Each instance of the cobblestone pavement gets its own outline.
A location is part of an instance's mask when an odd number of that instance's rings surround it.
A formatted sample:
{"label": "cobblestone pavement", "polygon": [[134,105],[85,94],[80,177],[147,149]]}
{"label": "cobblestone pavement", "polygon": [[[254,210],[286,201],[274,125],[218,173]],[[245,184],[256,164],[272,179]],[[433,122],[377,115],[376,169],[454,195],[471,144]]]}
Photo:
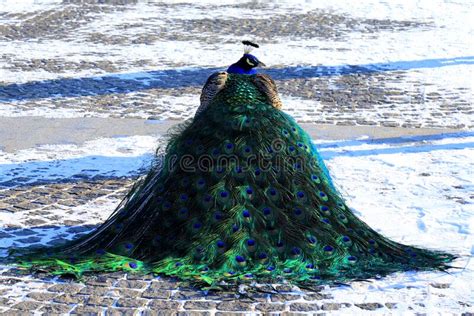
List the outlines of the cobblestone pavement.
{"label": "cobblestone pavement", "polygon": [[[472,31],[465,28],[472,5],[439,0],[419,1],[411,6],[395,1],[367,1],[354,7],[352,1],[324,5],[308,1],[296,5],[290,1],[267,2],[229,1],[220,5],[211,4],[121,0],[10,1],[0,0],[0,116],[143,118],[158,120],[182,120],[193,115],[198,103],[200,89],[210,73],[222,69],[241,56],[240,40],[250,38],[262,45],[255,54],[270,67],[264,70],[276,80],[287,112],[300,122],[351,126],[358,125],[391,127],[472,129],[474,120],[472,75],[473,69]],[[427,276],[425,282],[399,283],[396,277],[388,277],[387,296],[378,296],[372,293],[384,286],[374,281],[351,284],[352,301],[346,299],[344,289],[324,287],[316,293],[282,284],[261,285],[264,292],[237,296],[232,293],[206,293],[169,278],[116,273],[85,277],[82,282],[42,275],[27,275],[8,266],[0,266],[0,315],[50,315],[63,314],[108,315],[273,315],[392,313],[424,313],[428,310],[449,310],[455,313],[474,312],[473,302],[468,299],[447,303],[453,292],[451,283]],[[53,169],[69,158],[60,157],[69,153],[65,148],[45,147],[46,156],[29,156],[34,150],[16,151],[13,158],[0,155],[0,166],[18,160],[25,165],[31,160],[48,160],[48,165],[27,169],[7,169],[12,180],[0,182],[0,256],[9,248],[43,244],[54,245],[87,232],[106,219],[142,171],[136,165],[131,173],[111,174],[104,164],[112,164],[112,159],[96,160],[98,167],[74,174],[72,163]],[[463,205],[472,202],[464,192],[468,187],[463,179],[446,190],[445,197]],[[120,147],[115,153],[137,150],[138,142]],[[395,188],[380,188],[385,195]],[[87,152],[97,154],[98,145]]]}
{"label": "cobblestone pavement", "polygon": [[[256,54],[270,66],[267,70],[277,81],[287,111],[301,121],[327,124],[451,128],[473,128],[474,116],[472,82],[472,57],[469,38],[457,38],[456,16],[448,16],[443,20],[438,15],[429,16],[423,6],[406,9],[413,11],[404,18],[397,17],[397,5],[383,9],[395,13],[372,18],[373,13],[357,14],[349,9],[316,7],[283,3],[252,2],[232,3],[217,6],[200,4],[124,1],[67,1],[44,4],[39,0],[27,10],[3,9],[0,13],[0,38],[2,75],[0,79],[0,115],[8,116],[31,115],[68,117],[97,116],[132,117],[182,120],[191,116],[196,109],[200,90],[209,74],[229,64],[229,57],[237,59],[241,53],[238,43],[241,38],[250,37],[263,45]],[[465,8],[453,6],[451,14],[469,12],[467,3]]]}
{"label": "cobblestone pavement", "polygon": [[[260,292],[238,296],[233,293],[217,293],[200,291],[171,279],[148,276],[139,276],[117,273],[85,278],[83,283],[71,282],[64,280],[41,278],[21,277],[10,271],[0,275],[0,285],[14,285],[20,290],[14,295],[0,299],[0,307],[6,311],[1,315],[15,315],[31,313],[43,313],[43,315],[61,314],[84,315],[188,315],[264,315],[272,314],[279,315],[298,315],[334,313],[348,313],[347,309],[352,308],[350,314],[372,311],[389,313],[398,306],[396,302],[368,302],[355,303],[335,302],[329,291],[323,289],[319,292],[308,292],[285,285],[262,285]],[[449,284],[432,283],[429,289],[432,295],[442,296],[444,288],[449,287]],[[412,312],[424,304],[421,297],[419,302],[413,302]],[[0,290],[0,293],[8,294],[8,290]]]}

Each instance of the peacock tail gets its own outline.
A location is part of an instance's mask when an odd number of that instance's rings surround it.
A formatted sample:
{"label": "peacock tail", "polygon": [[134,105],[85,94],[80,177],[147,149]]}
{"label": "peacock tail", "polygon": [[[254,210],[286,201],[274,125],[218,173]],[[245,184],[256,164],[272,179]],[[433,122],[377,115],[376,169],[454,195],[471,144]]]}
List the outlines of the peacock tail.
{"label": "peacock tail", "polygon": [[123,270],[133,272],[162,274],[213,286],[223,281],[233,284],[255,281],[272,282],[286,280],[298,285],[337,283],[386,275],[395,271],[445,269],[455,256],[447,253],[408,246],[389,240],[372,229],[352,213],[335,187],[325,165],[307,133],[289,116],[272,105],[268,98],[255,84],[255,75],[227,74],[225,85],[198,115],[172,131],[164,155],[142,180],[138,181],[107,221],[89,234],[61,246],[23,251],[12,251],[13,258],[22,267],[59,274],[72,274],[80,278],[84,273]]}

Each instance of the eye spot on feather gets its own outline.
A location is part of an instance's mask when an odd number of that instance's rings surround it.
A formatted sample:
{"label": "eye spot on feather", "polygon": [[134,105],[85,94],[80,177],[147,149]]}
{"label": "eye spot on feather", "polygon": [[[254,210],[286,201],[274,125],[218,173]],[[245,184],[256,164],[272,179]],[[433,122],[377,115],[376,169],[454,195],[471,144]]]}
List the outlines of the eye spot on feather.
{"label": "eye spot on feather", "polygon": [[311,236],[308,237],[307,240],[310,244],[315,244],[317,241],[316,237],[315,237],[311,235]]}
{"label": "eye spot on feather", "polygon": [[223,198],[227,198],[229,195],[230,194],[226,191],[222,191],[220,194],[221,197]]}
{"label": "eye spot on feather", "polygon": [[268,255],[266,253],[262,252],[260,254],[259,252],[258,258],[261,259],[261,260],[269,258],[268,257]]}
{"label": "eye spot on feather", "polygon": [[267,216],[271,214],[271,209],[268,207],[264,207],[263,209],[263,213],[266,217]]}
{"label": "eye spot on feather", "polygon": [[327,246],[324,246],[323,250],[328,253],[332,253],[334,250],[335,249],[331,246],[329,245],[325,245]]}
{"label": "eye spot on feather", "polygon": [[301,252],[302,252],[300,248],[296,247],[293,247],[291,251],[291,253],[293,256],[297,256],[301,254]]}
{"label": "eye spot on feather", "polygon": [[237,255],[235,258],[235,259],[239,265],[245,265],[246,261],[245,257],[241,256],[242,255]]}
{"label": "eye spot on feather", "polygon": [[188,208],[184,207],[180,209],[179,212],[179,216],[182,217],[188,217],[186,216],[190,213],[189,212]]}
{"label": "eye spot on feather", "polygon": [[162,207],[164,211],[166,211],[170,209],[172,205],[170,202],[166,201],[167,202],[164,202]]}

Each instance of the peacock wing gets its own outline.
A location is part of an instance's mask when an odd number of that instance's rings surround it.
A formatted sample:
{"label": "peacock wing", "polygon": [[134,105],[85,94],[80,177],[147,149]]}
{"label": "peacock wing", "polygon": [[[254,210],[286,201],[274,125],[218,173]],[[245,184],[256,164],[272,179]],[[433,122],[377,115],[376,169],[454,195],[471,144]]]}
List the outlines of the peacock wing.
{"label": "peacock wing", "polygon": [[195,118],[206,109],[217,94],[219,92],[224,88],[227,80],[228,74],[227,72],[216,72],[212,74],[207,80],[202,90],[200,98],[200,105],[195,114]]}
{"label": "peacock wing", "polygon": [[278,94],[277,86],[274,81],[269,75],[263,74],[256,74],[254,78],[254,84],[260,91],[262,93],[266,96],[268,102],[274,107],[278,109],[282,109],[282,103]]}

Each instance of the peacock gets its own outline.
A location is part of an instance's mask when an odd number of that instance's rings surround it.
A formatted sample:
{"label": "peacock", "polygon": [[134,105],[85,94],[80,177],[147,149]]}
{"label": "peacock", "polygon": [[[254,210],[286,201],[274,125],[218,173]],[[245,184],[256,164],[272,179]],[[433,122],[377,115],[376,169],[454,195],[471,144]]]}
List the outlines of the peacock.
{"label": "peacock", "polygon": [[245,54],[225,71],[212,74],[203,87],[199,107],[194,117],[170,131],[164,155],[157,157],[157,162],[132,188],[109,218],[92,232],[59,246],[11,251],[11,259],[21,268],[61,275],[69,274],[81,279],[84,274],[123,270],[132,273],[155,273],[189,281],[203,287],[215,287],[221,284],[239,285],[244,283],[285,281],[300,286],[341,283],[384,276],[397,271],[420,270],[446,270],[456,255],[401,244],[384,237],[354,215],[335,186],[326,167],[310,137],[291,116],[282,111],[282,103],[275,83],[270,76],[256,72],[256,67],[264,65],[249,50],[259,45],[244,40]]}

